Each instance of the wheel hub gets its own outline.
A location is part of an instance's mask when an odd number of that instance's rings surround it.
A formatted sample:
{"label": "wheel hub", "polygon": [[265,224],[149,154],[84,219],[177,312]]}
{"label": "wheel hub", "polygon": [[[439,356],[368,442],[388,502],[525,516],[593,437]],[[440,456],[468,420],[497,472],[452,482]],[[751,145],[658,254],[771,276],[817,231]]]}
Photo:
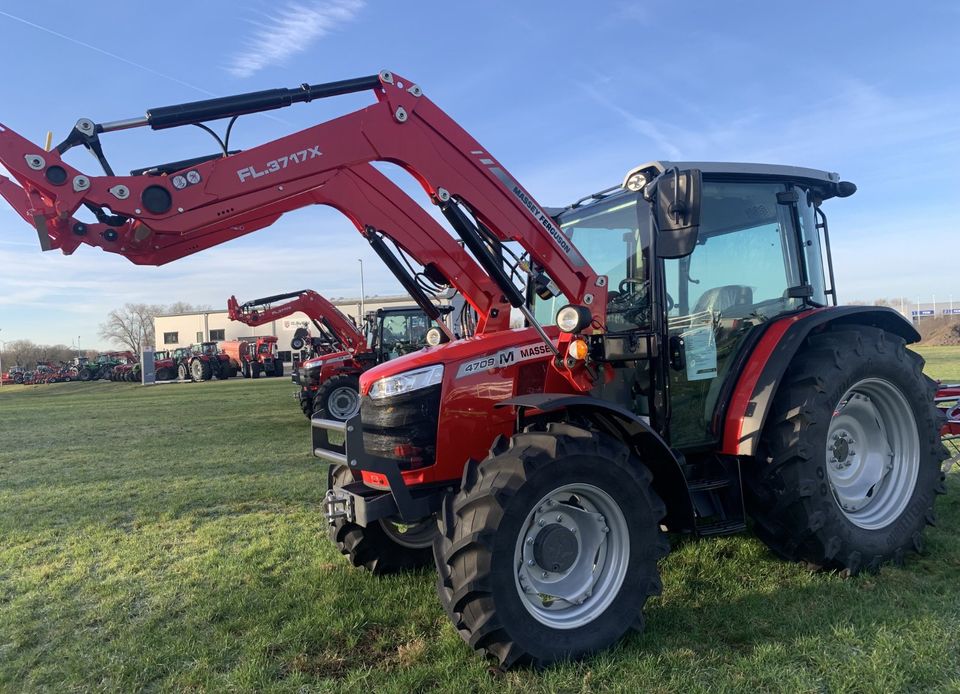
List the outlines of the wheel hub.
{"label": "wheel hub", "polygon": [[608,606],[624,578],[629,557],[629,533],[621,510],[606,493],[591,485],[566,485],[543,498],[528,516],[523,532],[517,541],[517,585],[531,614],[543,623],[556,628],[573,628],[589,622]]}
{"label": "wheel hub", "polygon": [[858,382],[845,393],[834,410],[827,435],[826,454],[826,471],[834,496],[844,515],[857,526],[867,529],[879,529],[895,521],[908,501],[916,481],[919,464],[919,436],[912,410],[901,392],[892,383],[873,378]]}
{"label": "wheel hub", "polygon": [[534,559],[537,565],[551,572],[565,572],[573,565],[579,552],[579,544],[575,532],[558,522],[545,526],[541,532],[537,534],[533,546]]}

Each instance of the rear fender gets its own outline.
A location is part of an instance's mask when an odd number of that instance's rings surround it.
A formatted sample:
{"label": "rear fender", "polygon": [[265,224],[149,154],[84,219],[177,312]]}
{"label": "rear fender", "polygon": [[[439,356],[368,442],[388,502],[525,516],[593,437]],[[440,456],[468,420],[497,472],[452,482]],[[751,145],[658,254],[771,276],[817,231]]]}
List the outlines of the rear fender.
{"label": "rear fender", "polygon": [[625,408],[590,396],[545,393],[521,396],[498,402],[496,407],[515,406],[517,413],[516,431],[521,431],[526,422],[526,411],[532,409],[542,412],[548,421],[578,418],[587,420],[599,430],[626,443],[653,474],[652,487],[666,504],[667,514],[662,523],[671,532],[686,532],[695,530],[694,509],[687,483],[677,456],[667,444],[647,423]]}
{"label": "rear fender", "polygon": [[843,306],[809,310],[773,321],[767,325],[739,366],[739,375],[727,398],[722,399],[715,420],[721,423],[722,441],[721,453],[738,456],[755,456],[762,430],[780,382],[805,340],[810,334],[824,330],[833,325],[875,327],[902,337],[909,344],[919,341],[920,335],[900,313],[888,307],[856,306]]}

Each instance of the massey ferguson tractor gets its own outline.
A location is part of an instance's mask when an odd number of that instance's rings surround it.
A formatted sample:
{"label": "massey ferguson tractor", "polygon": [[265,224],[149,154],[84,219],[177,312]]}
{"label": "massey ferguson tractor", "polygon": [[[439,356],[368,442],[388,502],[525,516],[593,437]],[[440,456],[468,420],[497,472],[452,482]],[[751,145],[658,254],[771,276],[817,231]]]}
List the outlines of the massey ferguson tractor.
{"label": "massey ferguson tractor", "polygon": [[[241,305],[233,295],[228,301],[228,314],[231,319],[256,327],[301,312],[310,319],[319,335],[331,336],[318,339],[325,345],[332,340],[339,347],[303,361],[294,371],[293,381],[301,387],[296,394],[302,410],[308,418],[314,415],[344,421],[356,414],[359,406],[359,376],[367,369],[394,356],[419,349],[425,345],[431,319],[416,306],[385,309],[373,313],[367,324],[366,333],[325,298],[312,290],[302,290],[249,301]],[[298,333],[293,342],[302,348],[307,344],[305,337]],[[287,301],[275,306],[277,301]]]}
{"label": "massey ferguson tractor", "polygon": [[[644,605],[662,587],[657,563],[670,551],[668,533],[705,537],[743,531],[749,517],[758,536],[779,556],[850,575],[898,562],[923,546],[923,528],[935,521],[934,498],[945,491],[940,415],[921,358],[906,347],[920,338],[910,323],[888,308],[837,305],[825,204],[854,194],[855,186],[826,171],[776,165],[654,161],[627,171],[619,183],[561,208],[545,208],[484,148],[404,77],[385,71],[378,75],[151,109],[144,117],[99,124],[82,118],[59,147],[49,152],[0,125],[0,160],[18,182],[0,180],[0,194],[36,229],[43,249],[93,245],[143,264],[162,264],[269,225],[285,212],[314,203],[334,205],[370,235],[392,228],[382,197],[397,209],[409,204],[403,193],[365,195],[370,161],[388,161],[410,172],[499,291],[496,307],[461,289],[479,316],[474,337],[451,340],[379,364],[360,376],[360,412],[345,422],[314,417],[314,454],[330,463],[326,511],[333,539],[352,562],[379,574],[436,562],[439,599],[462,639],[506,667],[523,663],[544,665],[606,649],[631,629],[642,630]],[[98,138],[109,131],[146,126],[160,129],[205,122],[363,90],[373,93],[373,105],[245,151],[222,153],[117,176],[110,169]],[[105,176],[87,176],[61,159],[75,145],[85,145],[103,165]],[[525,317],[526,328],[488,331],[490,320],[505,320],[504,302]],[[73,216],[84,205],[98,220],[87,225]]]}

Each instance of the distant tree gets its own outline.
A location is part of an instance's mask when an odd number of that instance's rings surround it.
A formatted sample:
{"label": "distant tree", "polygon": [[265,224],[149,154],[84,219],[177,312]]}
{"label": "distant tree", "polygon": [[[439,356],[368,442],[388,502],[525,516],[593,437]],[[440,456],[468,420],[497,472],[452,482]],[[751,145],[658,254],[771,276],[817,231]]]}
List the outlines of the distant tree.
{"label": "distant tree", "polygon": [[179,301],[171,304],[163,309],[162,313],[167,314],[172,314],[193,313],[201,311],[210,310],[210,305],[196,305],[185,302]]}
{"label": "distant tree", "polygon": [[160,305],[136,303],[128,303],[121,308],[110,311],[106,321],[99,326],[99,336],[104,339],[130,350],[139,355],[142,345],[154,345],[154,317],[164,312],[164,307]]}
{"label": "distant tree", "polygon": [[109,313],[106,321],[99,326],[100,337],[139,355],[142,345],[155,345],[154,320],[157,315],[195,312],[209,310],[209,306],[201,306],[183,302],[176,302],[168,306],[155,304],[129,303],[119,309],[115,309]]}

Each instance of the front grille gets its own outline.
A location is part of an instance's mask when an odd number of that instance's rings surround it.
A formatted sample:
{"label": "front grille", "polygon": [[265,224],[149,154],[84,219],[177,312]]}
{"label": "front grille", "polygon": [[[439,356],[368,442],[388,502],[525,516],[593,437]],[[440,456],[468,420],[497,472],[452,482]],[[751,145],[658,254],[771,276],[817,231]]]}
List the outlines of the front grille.
{"label": "front grille", "polygon": [[365,450],[371,455],[396,460],[403,471],[428,466],[435,463],[437,426],[440,406],[441,388],[439,384],[403,395],[377,400],[366,396],[362,397],[360,412],[363,426]]}

